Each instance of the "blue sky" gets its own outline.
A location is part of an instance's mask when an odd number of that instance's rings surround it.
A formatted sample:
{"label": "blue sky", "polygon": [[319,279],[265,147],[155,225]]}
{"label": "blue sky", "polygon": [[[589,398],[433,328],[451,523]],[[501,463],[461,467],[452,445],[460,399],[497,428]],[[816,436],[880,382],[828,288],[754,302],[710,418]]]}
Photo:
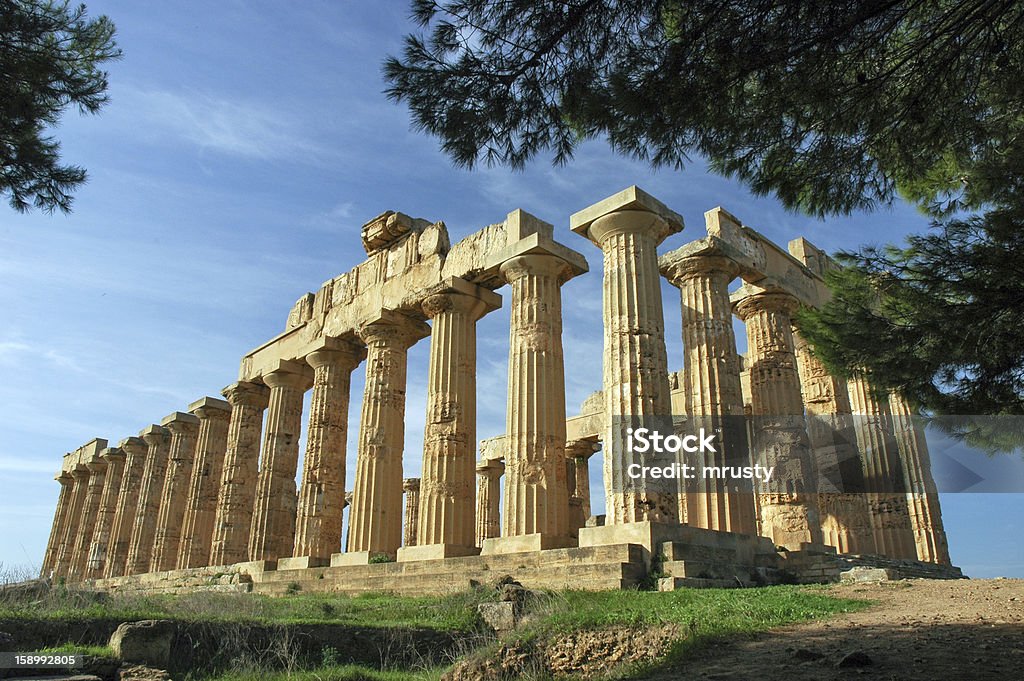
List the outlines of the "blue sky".
{"label": "blue sky", "polygon": [[[235,380],[241,355],[281,331],[293,301],[361,261],[360,224],[387,209],[447,223],[453,242],[519,208],[555,224],[557,238],[586,255],[592,270],[564,287],[568,412],[600,385],[600,252],[568,230],[568,215],[634,183],[682,214],[688,228],[662,246],[666,251],[702,235],[704,211],[719,204],[781,245],[801,234],[826,251],[894,240],[927,226],[908,205],[824,221],[785,212],[774,199],[753,197],[740,184],[704,173],[698,160],[684,172],[656,171],[613,155],[600,142],[586,144],[571,164],[555,169],[543,158],[518,174],[504,169],[456,170],[438,150],[436,141],[412,132],[406,110],[385,101],[380,71],[383,58],[400,50],[400,38],[412,29],[406,0],[378,2],[88,2],[90,14],[106,13],[115,21],[124,59],[110,68],[112,102],[97,118],[68,114],[57,131],[66,161],[84,165],[91,174],[70,215],[18,214],[0,205],[0,370],[0,565],[11,571],[40,564],[59,486],[52,480],[62,454],[97,436],[115,442]],[[1024,518],[1024,494],[946,494],[942,499],[953,559],[973,576],[1024,576],[1024,546],[1007,540]],[[504,432],[508,306],[479,322],[479,438]],[[418,475],[429,344],[424,340],[410,351],[405,475]],[[679,295],[664,283],[669,367],[681,367]],[[353,375],[349,460],[352,474],[363,368]]]}

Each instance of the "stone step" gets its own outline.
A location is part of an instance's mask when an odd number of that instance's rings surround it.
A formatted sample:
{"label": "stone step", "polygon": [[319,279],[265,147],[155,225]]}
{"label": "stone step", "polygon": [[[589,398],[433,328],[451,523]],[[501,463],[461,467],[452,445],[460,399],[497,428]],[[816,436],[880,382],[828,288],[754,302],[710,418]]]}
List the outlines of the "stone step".
{"label": "stone step", "polygon": [[717,562],[726,563],[737,563],[736,551],[732,548],[698,545],[681,542],[664,542],[661,546],[661,552],[664,562],[681,561],[699,561],[713,563]]}
{"label": "stone step", "polygon": [[733,580],[721,579],[712,579],[689,577],[663,577],[658,579],[658,591],[672,591],[684,588],[737,588],[742,586]]}

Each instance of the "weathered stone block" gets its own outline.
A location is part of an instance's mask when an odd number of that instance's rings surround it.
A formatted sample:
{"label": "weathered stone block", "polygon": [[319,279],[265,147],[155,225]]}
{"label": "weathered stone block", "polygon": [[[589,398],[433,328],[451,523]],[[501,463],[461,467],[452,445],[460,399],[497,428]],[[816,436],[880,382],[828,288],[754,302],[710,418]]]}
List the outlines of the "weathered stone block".
{"label": "weathered stone block", "polygon": [[123,661],[161,668],[166,668],[175,634],[175,624],[167,620],[144,620],[138,622],[122,623],[111,637],[109,644],[115,655]]}

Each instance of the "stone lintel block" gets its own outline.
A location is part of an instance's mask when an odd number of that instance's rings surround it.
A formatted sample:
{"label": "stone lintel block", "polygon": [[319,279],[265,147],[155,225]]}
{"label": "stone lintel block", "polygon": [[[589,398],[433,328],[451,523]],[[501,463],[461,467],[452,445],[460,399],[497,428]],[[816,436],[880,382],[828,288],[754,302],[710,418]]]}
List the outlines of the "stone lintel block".
{"label": "stone lintel block", "polygon": [[554,239],[553,225],[544,221],[521,209],[516,209],[509,213],[505,221],[506,243],[510,244],[534,234],[538,234],[549,239]]}
{"label": "stone lintel block", "polygon": [[189,412],[181,412],[175,411],[161,419],[160,425],[165,427],[171,424],[179,423],[186,424],[199,425],[199,418]]}
{"label": "stone lintel block", "polygon": [[397,562],[405,562],[431,560],[439,560],[448,558],[479,555],[480,551],[478,547],[470,547],[448,544],[433,544],[402,547],[397,550]]}
{"label": "stone lintel block", "polygon": [[80,448],[86,455],[95,457],[98,456],[100,451],[108,446],[108,440],[104,438],[94,438]]}
{"label": "stone lintel block", "polygon": [[722,237],[728,240],[739,237],[744,227],[740,220],[721,206],[717,206],[704,213],[706,229],[707,233],[711,236]]}
{"label": "stone lintel block", "polygon": [[230,566],[230,570],[242,574],[251,574],[272,571],[276,571],[278,561],[274,560],[257,560],[255,561],[247,561],[234,564]]}
{"label": "stone lintel block", "polygon": [[281,558],[277,560],[277,571],[304,569],[329,566],[331,562],[330,558],[306,556],[301,557],[295,557]]}
{"label": "stone lintel block", "polygon": [[368,565],[370,561],[370,551],[359,551],[357,552],[348,552],[331,554],[330,562],[330,566],[333,567],[353,565]]}
{"label": "stone lintel block", "polygon": [[209,396],[204,397],[191,403],[190,403],[187,410],[192,413],[201,408],[231,412],[231,405],[227,401]]}
{"label": "stone lintel block", "polygon": [[518,256],[533,254],[552,255],[566,262],[570,270],[570,274],[566,279],[574,277],[589,271],[586,259],[583,255],[556,241],[539,233],[534,233],[514,242],[509,242],[505,247],[490,257],[487,269],[498,268],[504,263]]}
{"label": "stone lintel block", "polygon": [[485,314],[501,307],[502,301],[501,295],[459,277],[446,277],[438,284],[432,287],[423,295],[423,299],[435,294],[450,293],[460,293],[481,300],[485,305]]}
{"label": "stone lintel block", "polygon": [[402,213],[394,211],[387,211],[363,224],[361,231],[361,239],[366,253],[370,255],[380,250],[387,248],[401,239],[410,232],[414,231],[421,232],[429,223],[425,220],[412,218]]}
{"label": "stone lintel block", "polygon": [[121,440],[118,444],[118,448],[125,450],[135,447],[141,449],[145,449],[147,446],[145,442],[141,437],[130,436]]}
{"label": "stone lintel block", "polygon": [[537,533],[533,534],[490,538],[484,540],[480,551],[480,555],[498,555],[520,553],[529,553],[551,549],[561,549],[576,546],[574,538],[566,536],[556,536]]}
{"label": "stone lintel block", "polygon": [[481,458],[476,465],[476,471],[479,473],[484,473],[489,471],[493,471],[498,475],[502,475],[505,470],[505,464],[503,460],[499,459],[493,459]]}
{"label": "stone lintel block", "polygon": [[108,447],[100,452],[100,457],[108,461],[108,462],[118,460],[124,460],[125,456],[125,451],[118,447]]}
{"label": "stone lintel block", "polygon": [[169,431],[161,425],[156,424],[152,424],[140,431],[139,436],[140,438],[144,439],[146,435],[150,435],[169,436]]}
{"label": "stone lintel block", "polygon": [[572,215],[570,219],[570,230],[590,240],[589,229],[592,223],[599,218],[612,213],[629,210],[644,211],[656,214],[668,224],[670,234],[682,231],[684,227],[683,218],[646,192],[638,187],[633,185]]}

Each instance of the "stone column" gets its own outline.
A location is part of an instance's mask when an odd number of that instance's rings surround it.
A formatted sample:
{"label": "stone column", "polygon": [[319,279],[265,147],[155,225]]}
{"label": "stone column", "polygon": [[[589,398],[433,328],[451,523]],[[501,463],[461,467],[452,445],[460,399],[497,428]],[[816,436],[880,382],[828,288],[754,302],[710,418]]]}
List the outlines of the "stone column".
{"label": "stone column", "polygon": [[[604,472],[607,525],[645,521],[679,522],[679,487],[676,481],[664,481],[656,486],[643,479],[631,479],[626,468],[633,463],[647,465],[656,463],[653,457],[627,451],[626,427],[646,428],[666,434],[671,432],[671,405],[657,247],[669,235],[683,230],[682,218],[636,187],[631,188],[574,215],[570,219],[572,229],[600,247],[604,256],[603,293],[604,337],[603,362],[603,390],[608,421],[605,437]],[[663,455],[657,464],[670,463]]]}
{"label": "stone column", "polygon": [[171,432],[171,439],[160,507],[154,539],[153,556],[150,571],[168,571],[176,568],[183,522],[194,461],[196,440],[199,426],[199,419],[190,413],[174,412],[163,419],[161,424]]}
{"label": "stone column", "polygon": [[301,488],[300,487],[293,556],[310,558],[308,564],[329,562],[330,556],[340,550],[346,479],[346,459],[351,373],[365,355],[363,348],[339,341],[337,348],[322,348],[308,354],[305,360],[314,368],[314,374]]}
{"label": "stone column", "polygon": [[408,348],[430,332],[427,325],[396,312],[386,310],[360,328],[359,335],[367,347],[366,377],[360,425],[353,503],[349,518],[349,556],[344,560],[364,563],[379,553],[395,558],[402,539],[402,460],[404,445],[407,357]]}
{"label": "stone column", "polygon": [[499,307],[501,301],[498,295],[459,279],[448,279],[443,283],[441,291],[425,298],[421,308],[432,322],[422,473],[419,496],[420,504],[415,549],[409,545],[399,552],[399,560],[432,559],[476,554],[475,535],[476,363],[476,322],[484,314]]}
{"label": "stone column", "polygon": [[69,509],[73,492],[73,479],[69,472],[62,470],[54,479],[59,483],[60,489],[46,551],[42,565],[40,576],[46,579],[54,571],[68,520]]}
{"label": "stone column", "polygon": [[484,540],[499,537],[501,532],[500,517],[500,501],[501,479],[505,469],[504,462],[497,460],[482,460],[477,464],[476,471],[478,476],[476,516],[476,544],[482,547]]}
{"label": "stone column", "polygon": [[575,533],[584,526],[591,513],[591,504],[589,470],[589,458],[601,449],[601,445],[592,439],[577,439],[566,441],[565,453],[568,463],[567,472],[571,472],[572,478],[569,482],[570,532]]}
{"label": "stone column", "polygon": [[[664,256],[659,260],[662,273],[681,290],[684,408],[689,420],[688,432],[717,432],[718,452],[700,452],[690,463],[700,469],[705,466],[750,466],[740,375],[740,364],[733,327],[733,318],[728,289],[729,283],[739,274],[739,267],[733,260],[715,253],[688,255],[681,249]],[[689,525],[744,534],[757,534],[752,487],[737,480],[699,477],[688,482],[679,513]]]}
{"label": "stone column", "polygon": [[109,552],[111,532],[121,489],[126,452],[116,447],[104,449],[100,456],[105,460],[107,467],[93,534],[92,542],[88,556],[85,577],[93,579],[102,577]]}
{"label": "stone column", "polygon": [[98,456],[85,463],[89,472],[86,493],[82,508],[82,515],[79,532],[75,542],[74,551],[68,576],[68,581],[81,581],[87,577],[87,567],[90,549],[95,532],[98,513],[106,476],[107,462]]}
{"label": "stone column", "polygon": [[530,253],[513,257],[501,265],[501,274],[511,285],[509,372],[505,451],[506,474],[502,536],[484,541],[481,553],[501,553],[563,547],[572,543],[569,531],[568,496],[564,455],[565,439],[565,394],[560,285],[572,274],[569,263],[556,256],[543,253]]}
{"label": "stone column", "polygon": [[417,545],[417,538],[420,510],[420,500],[421,478],[406,478],[403,482],[403,489],[405,493],[405,519],[403,541],[403,548],[413,547]]}
{"label": "stone column", "polygon": [[294,546],[297,505],[295,481],[298,461],[298,442],[300,435],[304,393],[312,384],[312,373],[305,364],[282,361],[279,367],[263,376],[263,381],[271,389],[261,463],[258,478],[249,544],[249,559],[253,561],[273,561],[290,556]]}
{"label": "stone column", "polygon": [[818,495],[818,512],[821,523],[824,543],[835,547],[839,553],[870,554],[876,552],[867,501],[862,465],[857,447],[856,432],[853,426],[852,411],[845,382],[832,376],[813,352],[806,340],[794,330],[793,337],[807,420],[808,435],[813,454]]}
{"label": "stone column", "polygon": [[103,574],[105,578],[124,575],[138,504],[148,449],[144,439],[137,437],[129,437],[122,440],[118,446],[125,454],[125,459],[121,485],[110,533],[109,545]]}
{"label": "stone column", "polygon": [[214,532],[210,560],[211,565],[227,565],[247,561],[248,547],[254,501],[264,412],[269,402],[269,389],[260,384],[249,382],[238,382],[226,387],[222,393],[232,407],[229,423],[227,445],[214,522]]}
{"label": "stone column", "polygon": [[892,418],[884,398],[876,397],[870,384],[864,377],[854,377],[847,382],[848,394],[854,415],[857,441],[861,456],[876,551],[889,558],[916,559],[917,555],[907,500],[906,476],[893,430]]}
{"label": "stone column", "polygon": [[787,293],[768,291],[746,284],[733,295],[735,311],[746,324],[751,391],[751,407],[754,424],[752,449],[755,464],[775,468],[770,483],[759,485],[759,508],[761,532],[789,550],[799,550],[801,543],[822,543],[822,534],[814,494],[815,486],[809,441],[806,430],[800,380],[797,372],[791,316],[798,306],[796,299]]}
{"label": "stone column", "polygon": [[139,434],[148,446],[138,499],[138,505],[134,515],[133,526],[126,562],[125,575],[131,575],[145,573],[150,571],[152,552],[167,466],[170,446],[170,432],[162,426],[151,425]]}
{"label": "stone column", "polygon": [[227,439],[231,408],[230,403],[210,397],[205,397],[189,405],[189,412],[198,418],[199,425],[195,448],[195,456],[186,499],[176,567],[182,569],[209,566],[214,520],[227,443]]}
{"label": "stone column", "polygon": [[938,493],[931,470],[930,459],[924,432],[915,419],[916,413],[901,395],[892,391],[889,395],[889,404],[893,419],[894,430],[901,458],[907,469],[907,497],[910,509],[911,526],[914,534],[918,560],[947,565],[951,564],[946,536],[942,520]]}
{"label": "stone column", "polygon": [[81,524],[81,518],[88,486],[89,472],[88,468],[82,464],[77,464],[69,473],[72,478],[70,504],[67,514],[67,520],[54,563],[53,573],[57,577],[68,577],[70,570],[75,547],[78,537]]}

